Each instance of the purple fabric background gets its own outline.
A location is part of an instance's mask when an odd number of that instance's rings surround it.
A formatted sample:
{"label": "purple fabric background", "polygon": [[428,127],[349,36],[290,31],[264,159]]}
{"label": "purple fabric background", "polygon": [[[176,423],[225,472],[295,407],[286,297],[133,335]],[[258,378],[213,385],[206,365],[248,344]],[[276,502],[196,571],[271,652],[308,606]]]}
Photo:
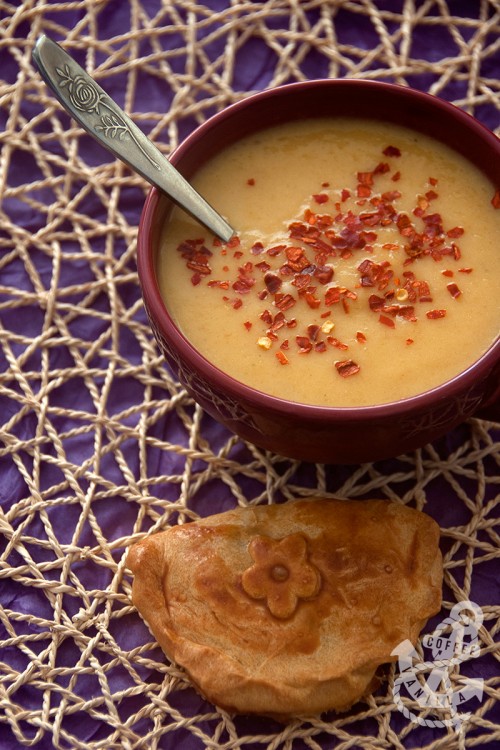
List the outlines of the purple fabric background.
{"label": "purple fabric background", "polygon": [[[120,489],[124,484],[123,473],[112,450],[103,455],[99,473],[117,491],[101,499],[94,512],[109,542],[129,535],[138,511]],[[232,89],[242,94],[268,87],[275,64],[274,53],[255,36],[238,52]],[[140,125],[147,133],[157,122],[147,113],[168,111],[174,94],[146,69],[138,71],[139,83],[133,107]],[[54,616],[46,599],[5,576],[0,579],[0,605],[28,615],[34,612],[48,620]],[[340,8],[335,21],[340,43],[371,50],[379,39],[368,18]],[[108,400],[108,415],[119,414],[122,421],[136,427],[141,416],[132,409],[143,397],[143,388],[134,377],[113,383]],[[446,527],[466,521],[463,504],[455,504],[448,482],[436,475],[426,487],[435,518]],[[457,53],[454,43],[441,24],[413,36],[413,56],[432,62]],[[37,337],[43,325],[44,311],[35,304],[11,309],[0,307],[0,323],[13,334]],[[110,40],[127,32],[133,4],[116,0],[105,3],[98,15],[98,37]],[[27,494],[19,469],[8,452],[0,455],[0,502],[5,512]],[[95,408],[87,388],[75,377],[53,389],[51,406],[93,414]],[[48,3],[38,33],[44,31],[60,41],[63,29],[74,29],[87,12],[83,4],[69,4],[63,14],[55,4]],[[11,222],[34,235],[45,227],[46,215],[15,195],[5,198],[2,207]],[[232,507],[235,501],[228,487],[215,481],[192,496],[191,508],[203,515]],[[485,562],[473,583],[471,596],[480,606],[500,602],[498,564]],[[8,184],[13,188],[35,182],[44,176],[28,149],[17,149],[9,165]],[[70,545],[81,509],[78,503],[67,502],[62,514],[60,506],[46,509],[59,543]],[[0,268],[0,304],[9,301],[5,286],[31,293],[34,287],[23,262],[15,259]],[[98,719],[76,713],[65,724],[83,743],[106,738],[111,730]],[[182,475],[184,459],[179,454],[153,448],[148,453],[148,475]],[[134,648],[151,639],[138,615],[128,615],[130,627],[125,633],[120,618],[111,622],[122,648]],[[75,565],[78,577],[88,590],[105,590],[111,577],[107,568],[82,560]],[[121,191],[120,208],[131,226],[137,225],[145,193],[145,187],[138,182]],[[185,431],[174,410],[156,421],[149,434],[160,441],[183,442]],[[89,315],[69,323],[71,334],[94,342],[105,333],[110,320]],[[78,432],[65,441],[66,455],[78,467],[93,453],[93,433]],[[203,745],[187,728],[161,737],[160,750],[195,750]],[[184,690],[169,698],[172,706],[178,704],[185,716],[213,712],[192,690]],[[236,718],[237,735],[271,735],[282,730],[272,720]],[[130,310],[140,297],[133,256],[124,260],[129,273],[119,288],[123,304]],[[7,84],[15,84],[20,72],[19,57],[12,55],[12,47],[0,47],[0,78]],[[54,460],[43,462],[39,490],[52,489],[63,478],[54,451],[48,443],[44,450]],[[434,444],[435,454],[444,459],[467,440],[468,425],[463,425]],[[22,392],[18,382],[0,383],[0,416],[5,423],[19,411],[19,403],[6,387]],[[376,471],[401,474],[397,492],[407,492],[414,480],[403,459],[379,463]],[[37,415],[28,409],[10,433],[22,441],[31,441],[37,433]],[[142,350],[136,338],[122,328],[119,349],[132,365],[141,365]],[[16,47],[24,53],[34,37],[33,17],[28,13],[15,25]],[[309,79],[329,75],[325,57],[314,51],[303,59],[302,71]],[[352,477],[353,467],[325,467],[327,492],[336,492]],[[287,480],[304,488],[317,486],[317,468],[302,463],[294,468]],[[99,82],[120,104],[124,103],[124,76],[109,69]],[[75,260],[64,262],[60,277],[61,286],[84,280],[89,268],[78,265],[75,242]],[[408,734],[406,748],[421,747],[442,736],[439,730],[418,727]],[[83,138],[80,155],[90,166],[111,160],[90,138]],[[498,665],[492,655],[464,668],[465,674],[487,677],[498,675]],[[227,442],[229,434],[205,415],[202,428],[213,449]],[[483,471],[489,484],[486,501],[495,500],[499,455],[486,458]],[[498,108],[487,101],[477,106],[474,114],[492,130],[500,125]],[[467,97],[467,79],[454,80],[440,91],[440,96],[454,101]],[[136,480],[140,479],[138,447],[125,441],[121,447],[130,471]],[[90,671],[79,679],[76,692],[87,698],[101,690],[95,675]],[[50,365],[55,369],[72,366],[67,347],[54,345],[50,350]],[[454,15],[477,18],[478,4],[469,0],[447,2]],[[33,250],[32,261],[49,286],[52,268],[50,256]],[[106,207],[90,194],[87,201],[78,208],[105,223]],[[427,91],[436,80],[430,70],[405,77],[409,85]],[[18,648],[5,647],[0,658],[20,671],[28,664]],[[33,538],[44,539],[44,527],[39,515],[21,517]],[[91,357],[98,385],[105,378],[106,354],[98,348]],[[500,78],[499,52],[483,62],[482,74],[492,79]],[[177,500],[178,484],[149,488],[161,500]],[[21,104],[27,122],[40,115],[40,103],[28,97]],[[131,676],[119,669],[110,679],[116,691],[132,686]],[[123,721],[143,704],[131,695],[119,707]],[[96,292],[92,308],[113,315],[104,289]],[[348,729],[363,735],[377,731],[373,719],[359,720]],[[197,125],[196,117],[187,113],[178,123],[180,140]],[[231,459],[244,463],[250,460],[249,448],[237,442],[230,452]],[[51,133],[48,121],[42,121],[54,156],[65,156],[64,148]],[[61,666],[72,666],[76,654],[70,643],[58,650]],[[77,541],[80,547],[95,545],[94,531],[86,522]],[[20,747],[8,724],[0,740],[2,750]],[[54,415],[52,422],[58,433],[68,432],[79,423]],[[73,244],[70,225],[57,228],[69,258]],[[41,699],[28,685],[20,702],[28,708],[36,707]],[[39,545],[30,550],[39,564],[54,559],[50,550]],[[287,11],[285,6],[266,22],[277,29],[286,26]],[[70,51],[82,65],[87,62],[83,35]],[[13,239],[0,221],[1,252],[5,258]],[[64,608],[70,617],[77,614],[82,602],[65,595]],[[175,33],[162,37],[161,43],[174,51],[184,43]],[[33,191],[38,201],[49,206],[55,198],[48,188]],[[20,449],[17,454],[29,473],[34,470],[31,452]],[[170,58],[173,71],[181,74],[187,62],[181,53]],[[471,474],[463,477],[462,487],[475,493],[474,464],[471,458]],[[16,633],[36,634],[29,618],[16,624]],[[247,497],[253,497],[256,491],[252,479],[238,478]],[[7,106],[0,108],[0,130],[6,131],[11,113]],[[157,0],[142,0],[142,5],[152,17],[162,4]],[[24,368],[39,369],[41,352],[34,350]],[[379,9],[400,12],[402,2],[376,2]],[[164,384],[158,380],[152,390],[152,400],[165,398]],[[12,569],[23,564],[23,558],[14,550],[7,559]],[[83,473],[75,479],[82,494],[88,489],[90,479]],[[146,329],[148,321],[140,305],[132,317]],[[335,747],[332,736],[315,737],[324,750]],[[115,240],[116,258],[127,251],[127,239]],[[216,39],[208,49],[213,60],[222,50],[222,42]],[[36,744],[42,750],[54,746],[48,732]],[[96,255],[104,251],[106,237],[97,237],[93,246]],[[0,7],[0,20],[6,21],[17,5]],[[14,356],[20,355],[26,347],[10,338]],[[155,683],[159,678],[144,667],[140,676]],[[230,3],[206,2],[209,11],[227,7]],[[9,368],[4,351],[0,351],[0,373]],[[275,470],[284,474],[291,465],[285,461],[276,463]],[[320,8],[306,3],[311,20],[320,13]],[[405,717],[395,716],[394,730],[405,726]],[[304,750],[308,746],[300,740],[293,740],[293,750]],[[200,31],[202,37],[213,31],[209,19]],[[95,65],[106,62],[102,51],[96,50]],[[169,143],[167,130],[157,134],[157,140]],[[5,552],[9,540],[0,537],[0,551]],[[147,55],[151,50],[139,43],[139,55]],[[119,545],[112,552],[117,561],[123,553]],[[261,741],[244,746],[256,750],[264,745]],[[192,418],[195,408],[187,402],[186,413]],[[0,624],[0,639],[9,637],[4,626]],[[491,714],[485,718],[499,723],[500,716]],[[35,729],[23,728],[27,736],[35,736]],[[62,113],[59,120],[69,127],[69,119]],[[445,599],[453,602],[453,595],[445,589]],[[203,117],[211,114],[210,106],[203,108]],[[4,709],[0,707],[0,720],[5,723]],[[384,80],[398,80],[388,72]],[[54,168],[64,174],[64,164]],[[494,741],[480,747],[495,747]],[[148,517],[142,528],[152,523]]]}

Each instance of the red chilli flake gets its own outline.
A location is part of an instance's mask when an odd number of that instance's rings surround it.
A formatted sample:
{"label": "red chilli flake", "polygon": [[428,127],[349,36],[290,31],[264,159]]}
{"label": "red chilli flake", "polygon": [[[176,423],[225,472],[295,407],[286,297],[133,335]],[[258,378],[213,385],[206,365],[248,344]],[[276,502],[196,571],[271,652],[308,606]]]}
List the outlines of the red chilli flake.
{"label": "red chilli flake", "polygon": [[401,197],[401,192],[397,190],[393,190],[391,191],[387,191],[382,194],[382,198],[384,202],[389,203],[394,201]]}
{"label": "red chilli flake", "polygon": [[368,185],[359,184],[357,187],[357,197],[362,198],[367,198],[371,196],[371,189]]}
{"label": "red chilli flake", "polygon": [[262,242],[258,241],[254,243],[250,249],[250,251],[253,255],[257,255],[264,251],[264,246]]}
{"label": "red chilli flake", "polygon": [[392,146],[388,146],[383,150],[383,154],[386,156],[391,157],[399,157],[401,156],[401,152],[399,148]]}
{"label": "red chilli flake", "polygon": [[268,333],[277,331],[284,326],[286,322],[285,317],[283,312],[278,312],[275,316],[273,320]]}
{"label": "red chilli flake", "polygon": [[461,290],[459,288],[456,283],[449,283],[451,284],[447,284],[447,289],[448,291],[454,299],[458,298],[461,294]]}
{"label": "red chilli flake", "polygon": [[307,292],[303,295],[306,302],[311,309],[317,309],[321,304],[321,300],[315,297],[313,293],[309,292]]}
{"label": "red chilli flake", "polygon": [[317,266],[313,273],[314,277],[322,284],[327,284],[332,280],[334,273],[334,269],[330,266]]}
{"label": "red chilli flake", "polygon": [[356,338],[359,343],[365,343],[367,339],[365,334],[363,332],[359,331],[356,334]]}
{"label": "red chilli flake", "polygon": [[327,339],[328,343],[334,347],[340,350],[344,351],[349,349],[348,345],[347,345],[336,338],[331,336],[330,335]]}
{"label": "red chilli flake", "polygon": [[264,282],[268,291],[272,294],[275,294],[281,288],[282,284],[282,280],[278,276],[270,272],[266,272],[264,278]]}
{"label": "red chilli flake", "polygon": [[369,187],[373,186],[373,177],[372,172],[358,172],[357,177],[359,184],[364,185]]}
{"label": "red chilli flake", "polygon": [[250,186],[256,185],[255,184],[255,180],[254,178],[250,178],[247,180],[247,184]]}
{"label": "red chilli flake", "polygon": [[375,263],[369,259],[365,259],[357,268],[360,274],[360,282],[362,287],[372,287],[377,286],[379,290],[385,289],[393,276],[393,272],[390,268],[390,264],[387,260],[379,264]]}
{"label": "red chilli flake", "polygon": [[391,328],[395,328],[395,323],[393,319],[381,314],[379,317],[379,322]]}
{"label": "red chilli flake", "polygon": [[438,319],[442,318],[446,316],[446,310],[440,309],[433,309],[435,310],[431,310],[426,313],[426,317],[429,319]]}
{"label": "red chilli flake", "polygon": [[304,336],[296,336],[296,342],[299,348],[299,353],[305,354],[310,352],[312,348],[312,344],[308,337]]}
{"label": "red chilli flake", "polygon": [[277,358],[281,365],[285,365],[289,363],[289,361],[283,351],[279,350],[274,354],[276,354],[276,358]]}
{"label": "red chilli flake", "polygon": [[322,204],[326,203],[329,199],[328,195],[324,193],[320,193],[322,194],[315,194],[312,196],[314,200],[317,204]]}
{"label": "red chilli flake", "polygon": [[271,268],[270,264],[265,261],[261,261],[255,264],[256,269],[257,267],[260,271],[264,272],[269,271]]}
{"label": "red chilli flake", "polygon": [[210,280],[207,285],[210,287],[216,287],[221,288],[226,290],[230,287],[229,281],[225,280]]}
{"label": "red chilli flake", "polygon": [[289,294],[276,293],[275,298],[275,304],[282,312],[290,308],[296,304],[294,297]]}
{"label": "red chilli flake", "polygon": [[255,281],[254,279],[243,276],[241,276],[232,284],[232,288],[237,292],[241,294],[245,294],[250,292],[251,287],[254,285]]}
{"label": "red chilli flake", "polygon": [[306,257],[303,249],[299,247],[291,246],[286,248],[287,265],[291,268],[294,272],[299,273],[309,267],[310,263]]}
{"label": "red chilli flake", "polygon": [[309,339],[313,342],[317,340],[320,331],[320,327],[315,324],[311,324],[307,326],[307,331]]}
{"label": "red chilli flake", "polygon": [[456,238],[461,237],[464,233],[464,229],[461,227],[456,226],[448,231],[447,232],[447,237],[452,238]]}
{"label": "red chilli flake", "polygon": [[325,304],[330,307],[346,299],[346,298],[354,300],[357,298],[357,294],[353,292],[344,287],[329,287],[325,293]]}
{"label": "red chilli flake", "polygon": [[349,377],[356,374],[360,371],[360,366],[356,364],[353,360],[344,360],[335,362],[335,367],[340,376],[344,378]]}
{"label": "red chilli flake", "polygon": [[207,260],[197,256],[193,260],[189,260],[186,264],[186,268],[202,275],[211,275],[211,269],[209,265]]}
{"label": "red chilli flake", "polygon": [[272,257],[274,257],[281,253],[281,251],[285,249],[286,245],[279,245],[271,247],[267,250],[267,254],[271,256]]}
{"label": "red chilli flake", "polygon": [[496,209],[500,209],[500,188],[498,188],[495,193],[491,201],[492,206]]}
{"label": "red chilli flake", "polygon": [[370,296],[368,301],[370,309],[374,312],[377,312],[383,309],[386,300],[374,294]]}

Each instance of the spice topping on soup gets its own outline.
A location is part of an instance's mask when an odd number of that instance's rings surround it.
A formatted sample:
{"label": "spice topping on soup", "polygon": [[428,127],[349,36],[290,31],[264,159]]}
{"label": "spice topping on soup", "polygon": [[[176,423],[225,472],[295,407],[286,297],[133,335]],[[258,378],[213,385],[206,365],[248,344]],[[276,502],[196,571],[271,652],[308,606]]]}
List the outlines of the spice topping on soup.
{"label": "spice topping on soup", "polygon": [[[498,279],[494,234],[500,232],[499,194],[477,170],[444,146],[410,131],[376,123],[373,127],[321,121],[274,128],[228,149],[228,161],[222,153],[201,171],[201,189],[220,205],[217,186],[229,173],[235,189],[228,192],[223,207],[230,217],[236,200],[242,216],[246,205],[252,215],[267,208],[264,224],[272,223],[273,201],[286,204],[277,211],[275,231],[245,226],[227,243],[203,234],[180,215],[174,215],[165,228],[159,271],[165,302],[184,332],[202,353],[236,378],[272,394],[309,403],[349,406],[384,402],[413,395],[434,386],[470,365],[493,341],[498,329],[499,309],[496,298],[483,300],[493,292],[491,273]],[[294,154],[293,146],[307,136],[307,127],[313,127],[309,160],[304,161],[304,186],[309,188],[294,214],[284,221],[283,213],[297,202],[298,186],[286,190],[286,180],[297,180],[297,159],[303,159],[304,141]],[[454,356],[451,369],[441,363],[469,337],[477,339],[463,356]],[[295,163],[291,172],[287,167],[287,158]],[[183,301],[176,299],[180,283]],[[269,171],[276,164],[274,181]],[[427,372],[435,362],[436,373]]]}

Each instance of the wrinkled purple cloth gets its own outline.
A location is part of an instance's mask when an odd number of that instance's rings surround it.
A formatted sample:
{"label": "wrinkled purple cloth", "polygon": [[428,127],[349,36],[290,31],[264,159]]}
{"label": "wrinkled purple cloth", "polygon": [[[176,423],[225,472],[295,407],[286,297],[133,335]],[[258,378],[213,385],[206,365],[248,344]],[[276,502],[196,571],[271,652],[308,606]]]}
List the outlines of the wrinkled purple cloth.
{"label": "wrinkled purple cloth", "polygon": [[[89,389],[76,377],[54,387],[51,398],[53,428],[60,434],[67,433],[66,456],[75,466],[82,466],[94,449],[92,432],[79,431],[78,412],[94,413],[95,409]],[[231,88],[242,93],[267,88],[275,63],[275,53],[256,36],[249,38],[238,52]],[[20,613],[15,632],[32,638],[42,631],[30,624],[30,613],[53,620],[53,610],[45,598],[5,576],[0,579],[0,605]],[[19,448],[17,464],[9,451],[0,455],[0,502],[4,512],[27,496],[20,463],[29,475],[34,471],[32,451]],[[94,511],[109,543],[129,535],[137,511],[120,492],[101,499]],[[337,43],[371,51],[381,40],[368,17],[340,7],[336,15]],[[17,85],[27,38],[34,38],[33,18],[27,12],[11,29],[15,42],[0,48],[0,79],[8,85]],[[148,112],[167,111],[175,96],[147,68],[140,71],[134,111],[146,113],[140,125],[149,130]],[[68,321],[69,335],[95,341],[106,334],[112,310],[104,287],[96,292],[87,317]],[[441,23],[413,36],[412,57],[431,62],[457,55],[455,42]],[[143,398],[142,387],[135,378],[112,384],[107,403],[107,413],[134,427],[141,417],[133,409]],[[437,521],[448,527],[465,523],[464,504],[454,504],[449,484],[436,475],[426,489]],[[128,32],[133,3],[115,0],[95,9],[98,38],[112,40]],[[21,336],[38,336],[43,328],[45,311],[39,306],[24,304],[15,309],[0,307],[1,327]],[[13,223],[32,236],[43,229],[47,214],[17,197],[14,191],[4,199],[2,209]],[[84,3],[72,3],[63,11],[48,2],[41,31],[61,40],[63,30],[75,29],[88,12]],[[485,562],[473,582],[471,597],[480,605],[498,604],[500,597],[498,564]],[[8,184],[12,189],[44,178],[28,148],[16,150],[9,167]],[[82,743],[103,741],[112,731],[96,717],[76,712],[64,724]],[[63,517],[59,508],[46,510],[60,545],[71,546],[82,506],[68,502]],[[4,286],[33,293],[33,280],[21,261],[0,266],[0,304],[9,301]],[[147,456],[149,476],[183,475],[184,457],[152,447]],[[173,411],[151,425],[149,437],[178,444],[186,433],[178,415]],[[88,591],[106,589],[110,582],[107,568],[80,560],[77,574]],[[204,745],[187,727],[161,737],[160,750],[197,750]],[[239,737],[250,735],[270,736],[283,730],[271,720],[240,717],[234,720]],[[120,208],[131,226],[138,225],[145,190],[129,186],[120,196]],[[120,647],[134,649],[151,638],[137,616],[129,633],[120,632],[120,620],[111,620],[111,637],[120,635]],[[187,717],[213,710],[190,689],[172,695],[169,702]],[[232,507],[234,499],[228,487],[217,485],[217,499],[207,511],[206,494],[194,493],[191,507],[203,515]],[[55,450],[48,443],[43,450],[49,458],[43,465],[38,489],[53,491],[62,477]],[[39,417],[35,410],[27,407],[10,432],[21,442],[36,439]],[[112,487],[124,487],[123,471],[113,451],[103,454],[99,474]],[[463,424],[433,446],[439,457],[450,456],[465,444],[468,427]],[[124,309],[133,309],[140,297],[133,258],[127,261],[131,276],[119,287]],[[442,729],[416,726],[408,735],[405,747],[418,749],[444,736]],[[302,62],[302,72],[308,79],[328,76],[327,58],[313,50]],[[0,421],[5,424],[19,415],[20,399],[0,384]],[[325,489],[333,494],[352,476],[353,467],[326,467]],[[122,330],[119,350],[130,364],[140,366],[142,352],[137,340]],[[474,113],[490,129],[499,127],[499,109],[484,96]],[[213,450],[228,441],[227,432],[204,414],[203,431]],[[467,97],[467,75],[439,88],[439,95],[453,102]],[[76,693],[86,700],[100,692],[101,687],[91,669],[77,680]],[[79,268],[76,259],[60,268],[60,286],[68,289],[75,278],[84,283],[86,267]],[[315,467],[301,463],[288,479],[305,488],[317,486]],[[485,657],[463,672],[471,676],[487,678],[499,674],[494,657]],[[436,81],[436,75],[423,65],[421,72],[405,76],[407,84],[427,92]],[[134,480],[140,479],[140,458],[136,446],[123,441],[120,448]],[[6,645],[0,659],[22,672],[30,661],[18,647]],[[50,367],[55,371],[73,366],[66,345],[50,347]],[[12,750],[20,745],[0,706],[1,750]],[[101,80],[111,96],[123,105],[125,76],[119,73]],[[477,18],[478,4],[463,0],[447,2],[453,16]],[[42,517],[23,515],[24,532],[39,540],[46,537]],[[91,354],[97,384],[102,387],[109,362],[101,348]],[[494,501],[493,485],[498,479],[498,457],[489,456],[484,462],[485,479],[492,478],[486,500]],[[53,265],[49,254],[35,253],[31,260],[49,286]],[[91,166],[108,158],[90,138],[80,155]],[[500,78],[499,52],[482,61],[482,75],[494,81]],[[403,2],[376,2],[376,6],[389,13],[385,21],[390,34],[397,26],[390,13],[400,13]],[[374,720],[358,720],[345,730],[361,737],[377,732]],[[230,2],[207,2],[207,15],[198,32],[204,37],[213,32],[209,11],[231,6]],[[281,3],[279,11],[265,20],[271,28],[288,28],[286,3]],[[78,546],[96,546],[95,532],[88,520],[79,531]],[[178,123],[180,140],[197,126],[196,115],[188,112]],[[404,459],[379,463],[377,471],[406,474]],[[40,104],[27,97],[21,105],[27,123],[40,113]],[[104,222],[106,209],[89,195],[86,212]],[[122,721],[142,706],[130,695],[119,708]],[[158,487],[158,498],[175,501],[180,490],[177,484]],[[134,684],[129,672],[117,672],[113,690],[128,689]],[[64,610],[70,618],[77,616],[82,601],[64,595]],[[39,708],[39,698],[29,686],[19,701],[27,708]],[[35,349],[28,354],[23,369],[37,371],[43,354]],[[40,565],[53,559],[50,549],[39,545],[30,550]],[[247,447],[237,443],[229,454],[234,461],[246,462],[250,459]],[[70,645],[59,648],[60,666],[71,666],[75,655]],[[174,51],[184,43],[174,31],[158,42]],[[0,221],[1,257],[6,257],[12,237]],[[321,14],[320,3],[303,3],[305,11],[312,22]],[[181,53],[169,60],[174,72],[182,74],[187,62]],[[142,0],[142,6],[152,19],[162,4],[157,0]],[[55,197],[48,188],[41,187],[35,198],[49,206]],[[212,60],[224,50],[221,38],[216,37],[208,49]],[[84,496],[90,486],[91,478],[84,473],[74,479]],[[314,739],[325,750],[335,747],[332,736],[319,734]],[[10,551],[8,560],[12,569],[25,563],[20,551]],[[36,745],[43,750],[53,747],[51,732],[45,731]],[[26,346],[11,336],[12,357],[22,356]],[[62,224],[61,237],[69,259],[73,240]],[[105,250],[106,237],[97,236],[93,247],[97,258]],[[148,326],[144,310],[138,305],[133,315],[138,324]],[[64,149],[55,137],[50,145],[55,157],[64,157]],[[152,385],[151,400],[164,398],[163,384]],[[0,128],[5,131],[12,113],[2,106]],[[125,237],[115,241],[116,258],[128,248]],[[4,351],[0,349],[0,373],[11,366]],[[77,45],[72,53],[82,65],[87,61],[83,50]],[[144,667],[140,677],[156,682],[162,679]],[[396,732],[406,726],[406,718],[396,715],[393,727]],[[74,420],[58,416],[57,406],[75,413]],[[468,473],[461,483],[465,491],[476,485]],[[306,742],[295,738],[292,750],[307,750]],[[401,492],[407,491],[413,481],[410,475],[402,480]],[[241,488],[251,497],[254,491],[251,478]],[[265,746],[263,739],[243,746],[252,750]],[[139,42],[139,56],[151,55],[151,49]],[[0,536],[0,551],[5,554],[10,540]],[[97,49],[95,65],[105,62],[105,54]],[[10,638],[6,628],[0,623],[0,640]],[[36,728],[23,728],[26,737],[36,737]],[[484,718],[498,724],[500,716],[491,712]],[[15,13],[13,4],[10,11],[0,9],[0,19]],[[22,396],[21,382],[7,385]],[[445,588],[445,600],[453,602],[453,594]],[[384,80],[397,81],[397,74],[384,76]],[[92,307],[104,315],[98,318],[92,315]],[[178,8],[180,17],[186,17],[184,6]],[[186,412],[192,417],[194,407],[187,405]],[[118,560],[123,550],[117,547],[114,553]],[[493,750],[495,742],[480,745]],[[39,652],[48,644],[41,638]],[[467,24],[463,28],[464,40],[468,37]],[[222,735],[221,746],[231,738]],[[376,61],[366,71],[377,69]]]}

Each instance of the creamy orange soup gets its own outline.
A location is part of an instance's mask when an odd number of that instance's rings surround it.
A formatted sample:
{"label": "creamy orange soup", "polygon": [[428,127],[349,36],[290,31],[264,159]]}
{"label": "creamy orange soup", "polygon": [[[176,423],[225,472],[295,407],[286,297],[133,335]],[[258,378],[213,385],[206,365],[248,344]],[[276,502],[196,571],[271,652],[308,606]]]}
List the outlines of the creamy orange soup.
{"label": "creamy orange soup", "polygon": [[237,236],[226,245],[215,239],[179,209],[174,209],[164,228],[158,266],[161,290],[165,303],[180,329],[203,355],[234,378],[267,393],[302,403],[339,406],[373,405],[405,398],[425,391],[460,373],[488,349],[498,334],[500,311],[498,296],[498,244],[500,236],[500,212],[493,185],[473,165],[442,144],[413,131],[376,122],[320,119],[293,123],[260,132],[228,148],[200,170],[192,184],[237,228]]}

